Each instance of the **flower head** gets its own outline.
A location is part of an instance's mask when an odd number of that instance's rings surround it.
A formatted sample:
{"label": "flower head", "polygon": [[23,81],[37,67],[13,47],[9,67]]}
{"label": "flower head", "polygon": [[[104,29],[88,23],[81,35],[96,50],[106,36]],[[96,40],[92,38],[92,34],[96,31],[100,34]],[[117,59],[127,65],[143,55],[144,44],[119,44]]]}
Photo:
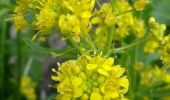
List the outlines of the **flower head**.
{"label": "flower head", "polygon": [[77,60],[73,60],[67,61],[60,65],[58,71],[53,70],[57,75],[58,76],[52,75],[52,79],[56,81],[59,81],[59,83],[56,87],[59,93],[61,93],[57,96],[57,100],[64,100],[68,99],[69,100],[74,99],[81,98],[84,100],[94,100],[94,98],[98,100],[107,100],[112,98],[117,99],[124,98],[124,94],[128,92],[129,83],[127,77],[123,76],[125,69],[123,68],[119,65],[113,65],[115,59],[111,58],[106,58],[102,56],[98,56],[94,57],[86,56],[87,57],[82,56]]}
{"label": "flower head", "polygon": [[166,26],[164,24],[160,24],[156,22],[154,17],[151,17],[148,22],[150,27],[150,36],[149,41],[147,41],[144,49],[145,53],[155,53],[161,50],[159,50],[161,44],[163,40],[164,30],[165,32]]}
{"label": "flower head", "polygon": [[36,25],[37,28],[40,32],[47,33],[53,29],[51,28],[54,28],[57,22],[56,23],[57,14],[49,7],[47,6],[43,8],[38,15],[36,15],[37,20]]}
{"label": "flower head", "polygon": [[165,36],[163,40],[163,44],[162,49],[161,59],[164,65],[168,67],[170,67],[170,35],[166,36]]}
{"label": "flower head", "polygon": [[139,11],[143,10],[145,7],[149,2],[149,0],[137,0],[134,4],[134,8]]}
{"label": "flower head", "polygon": [[29,8],[29,0],[18,0],[17,2],[17,6],[14,10],[15,13],[21,13],[26,12]]}
{"label": "flower head", "polygon": [[21,81],[20,92],[25,95],[25,96],[27,99],[28,100],[36,100],[37,96],[36,98],[35,89],[35,85],[32,81],[32,79],[28,76],[22,76]]}
{"label": "flower head", "polygon": [[141,73],[141,84],[148,86],[152,86],[152,85],[157,83],[160,82],[164,82],[165,81],[166,71],[162,69],[157,66],[154,67],[152,68],[153,67],[147,68]]}
{"label": "flower head", "polygon": [[14,22],[15,27],[15,31],[22,30],[26,29],[28,26],[28,24],[24,17],[25,16],[21,13],[16,13],[18,14],[13,14],[12,19]]}

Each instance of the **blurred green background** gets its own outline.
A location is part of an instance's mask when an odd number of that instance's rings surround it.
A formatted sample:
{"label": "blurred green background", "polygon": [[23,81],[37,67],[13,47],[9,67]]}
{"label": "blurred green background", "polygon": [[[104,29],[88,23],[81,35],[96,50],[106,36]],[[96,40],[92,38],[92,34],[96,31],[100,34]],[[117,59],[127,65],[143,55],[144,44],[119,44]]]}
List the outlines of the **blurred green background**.
{"label": "blurred green background", "polygon": [[[57,61],[62,63],[63,58],[54,58],[50,56],[48,48],[54,49],[60,47],[64,47],[66,43],[62,43],[59,39],[60,38],[58,35],[50,36],[48,40],[43,44],[36,42],[32,42],[31,39],[33,35],[34,31],[30,29],[16,33],[14,30],[14,24],[9,20],[13,13],[13,10],[16,4],[16,0],[0,0],[0,100],[15,100],[24,99],[21,94],[19,90],[20,83],[20,79],[22,76],[27,65],[31,65],[30,72],[29,70],[29,75],[36,84],[36,93],[39,100],[52,100],[56,94],[56,90],[47,86],[54,83],[52,81],[50,78],[51,72],[51,68],[55,66]],[[146,22],[150,16],[154,16],[157,22],[161,23],[165,23],[167,26],[166,34],[170,33],[170,0],[150,0],[150,5],[146,7],[144,11],[136,13],[139,17],[143,18]],[[148,93],[143,88],[138,86],[138,74],[140,73],[135,73],[134,69],[129,69],[130,75],[132,79],[130,88],[128,94],[131,100],[139,100],[140,96],[137,97],[134,93],[140,91],[144,95]],[[145,55],[143,53],[139,53],[137,58],[131,57],[132,62],[130,65],[128,60],[127,60],[129,56],[122,57],[123,61],[125,61],[121,63],[126,66],[126,65],[130,66],[136,61],[132,59],[144,60],[148,59],[147,63],[156,59],[156,55],[150,55],[145,58],[141,55]],[[161,96],[170,95],[170,89],[165,91],[158,91],[153,95]],[[139,47],[133,47],[130,54],[133,53],[133,50],[140,49]],[[130,3],[132,3],[136,0],[129,0]],[[67,54],[64,58],[68,59]],[[159,98],[155,99],[152,100],[159,100]],[[30,64],[30,59],[32,60]],[[101,0],[104,1],[106,0]]]}

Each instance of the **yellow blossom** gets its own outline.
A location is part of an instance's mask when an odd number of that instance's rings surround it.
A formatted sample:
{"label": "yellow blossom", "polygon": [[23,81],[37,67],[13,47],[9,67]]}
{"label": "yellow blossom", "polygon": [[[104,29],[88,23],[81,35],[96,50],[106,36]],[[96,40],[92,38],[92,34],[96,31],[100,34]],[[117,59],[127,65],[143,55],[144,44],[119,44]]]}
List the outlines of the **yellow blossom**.
{"label": "yellow blossom", "polygon": [[45,7],[48,1],[53,1],[51,0],[29,0],[29,8],[31,8],[31,9],[40,11],[41,10]]}
{"label": "yellow blossom", "polygon": [[144,23],[142,20],[137,20],[135,17],[134,19],[134,23],[132,27],[132,32],[133,30],[134,34],[137,38],[141,38],[145,36],[144,35],[146,34],[146,31]]}
{"label": "yellow blossom", "polygon": [[29,76],[22,76],[21,81],[20,91],[24,96],[25,94],[26,99],[29,100],[36,100],[37,96],[36,98],[35,87],[34,81],[33,83],[32,80]]}
{"label": "yellow blossom", "polygon": [[155,18],[154,17],[150,17],[149,21],[148,22],[151,29],[150,30],[150,34],[154,36],[151,36],[156,39],[158,41],[162,41],[163,35],[166,28],[166,25],[164,24],[160,24],[156,22],[155,23]]}
{"label": "yellow blossom", "polygon": [[149,41],[147,41],[145,46],[144,51],[147,53],[156,53],[156,52],[161,50],[159,50],[160,48],[161,43],[163,40],[164,30],[165,32],[166,26],[164,24],[160,24],[156,22],[154,17],[150,17],[149,21],[148,21],[150,28],[150,34]]}
{"label": "yellow blossom", "polygon": [[123,76],[125,69],[123,68],[119,65],[113,65],[114,63],[114,58],[106,58],[102,56],[96,56],[92,57],[88,56],[82,56],[75,60],[71,60],[67,61],[60,65],[58,71],[53,70],[53,72],[57,74],[57,76],[53,75],[52,78],[55,81],[59,81],[59,84],[57,84],[57,89],[60,94],[55,98],[58,100],[68,100],[82,98],[82,100],[89,100],[87,99],[94,100],[102,100],[119,99],[121,100],[126,99],[122,96],[127,93],[129,85],[128,78]]}
{"label": "yellow blossom", "polygon": [[145,47],[144,48],[144,52],[147,53],[156,53],[158,51],[159,45],[160,43],[154,40],[149,40],[148,42],[147,40]]}
{"label": "yellow blossom", "polygon": [[21,13],[16,13],[18,14],[14,14],[12,17],[13,22],[14,20],[15,30],[16,31],[23,30],[27,28],[28,26],[28,24],[25,19],[23,14]]}
{"label": "yellow blossom", "polygon": [[71,15],[67,14],[69,15],[61,15],[59,19],[59,25],[62,33],[69,33],[73,35],[79,35],[80,33],[80,21],[75,15]]}
{"label": "yellow blossom", "polygon": [[134,4],[134,8],[139,11],[144,9],[145,7],[149,2],[149,0],[137,0]]}
{"label": "yellow blossom", "polygon": [[55,28],[56,22],[57,24],[56,20],[57,14],[49,7],[47,6],[43,8],[38,15],[36,15],[37,20],[36,25],[36,27],[40,32],[47,33],[53,28]]}
{"label": "yellow blossom", "polygon": [[161,59],[163,63],[166,67],[170,67],[170,35],[167,36],[166,35],[163,39],[163,42],[161,55]]}
{"label": "yellow blossom", "polygon": [[147,68],[141,73],[141,84],[148,86],[151,86],[156,83],[161,82],[166,82],[165,79],[165,77],[167,73],[164,69],[162,69],[157,66],[154,67],[152,68],[153,67]]}
{"label": "yellow blossom", "polygon": [[14,10],[15,13],[22,13],[28,10],[29,6],[29,0],[18,0],[17,3],[18,4]]}
{"label": "yellow blossom", "polygon": [[[72,34],[70,35],[73,36],[73,37],[82,35],[86,34],[90,31],[91,27],[90,23],[90,19],[92,16],[92,10],[94,6],[95,0],[84,0],[80,1],[76,0],[72,1],[73,0],[63,0],[62,2],[63,7],[64,7],[72,12],[73,13],[68,13],[70,12],[61,15],[59,19],[59,26],[61,30],[61,32],[66,33]],[[68,28],[70,29],[67,29]]]}

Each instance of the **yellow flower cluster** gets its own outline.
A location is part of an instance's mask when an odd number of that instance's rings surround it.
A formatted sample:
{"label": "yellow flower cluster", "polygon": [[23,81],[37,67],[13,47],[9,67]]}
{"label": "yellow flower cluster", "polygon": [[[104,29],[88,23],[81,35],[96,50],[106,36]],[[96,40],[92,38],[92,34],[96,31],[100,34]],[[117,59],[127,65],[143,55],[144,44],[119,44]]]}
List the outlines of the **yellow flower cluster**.
{"label": "yellow flower cluster", "polygon": [[26,20],[25,19],[25,12],[27,11],[29,0],[20,0],[17,2],[18,6],[14,9],[14,13],[16,13],[12,15],[12,19],[14,22],[15,27],[15,31],[23,30],[27,28],[28,26],[28,24]]}
{"label": "yellow flower cluster", "polygon": [[[33,14],[35,17],[31,24],[34,27],[41,33],[45,33],[46,34],[50,32],[54,29],[58,30],[56,31],[61,31],[61,33],[70,35],[73,37],[79,37],[80,35],[84,35],[88,33],[89,32],[91,28],[90,19],[92,15],[92,11],[95,3],[95,0],[61,0],[63,1],[57,0],[21,0],[18,2],[18,6],[15,8],[14,13],[16,13],[16,15],[21,15],[17,13],[22,13],[22,15],[23,15],[21,20],[26,16]],[[26,27],[26,21],[20,21],[16,20],[14,15],[14,23],[16,23],[16,29],[19,30],[19,29],[22,30],[25,25]]]}
{"label": "yellow flower cluster", "polygon": [[97,25],[97,27],[95,31],[94,38],[95,36],[95,41],[96,45],[103,47],[103,46],[107,40],[107,27],[113,27],[115,31],[114,32],[113,36],[113,40],[120,40],[125,38],[132,33],[138,38],[142,38],[145,35],[146,31],[145,26],[142,20],[138,19],[134,16],[132,11],[133,9],[133,8],[127,1],[123,0],[118,0],[114,2],[114,6],[113,6],[109,3],[104,3],[99,10],[95,10],[92,17],[91,22],[93,25]]}
{"label": "yellow flower cluster", "polygon": [[57,95],[56,100],[73,100],[71,99],[77,100],[81,99],[82,100],[113,100],[111,99],[120,100],[127,100],[124,96],[124,94],[126,94],[128,90],[129,84],[127,77],[123,76],[124,72],[125,72],[125,68],[123,68],[119,65],[113,65],[114,61],[114,59],[110,57],[111,58],[106,58],[102,56],[97,56],[93,57],[89,56],[82,56],[77,59],[79,60],[71,60],[67,61],[60,65],[58,71],[54,70],[56,69],[51,69],[58,75],[52,75],[52,79],[55,81],[59,81],[59,85],[56,85],[57,90],[59,93],[59,95]]}
{"label": "yellow flower cluster", "polygon": [[[114,6],[109,3],[103,3],[99,9],[94,8],[95,2],[95,0],[61,0],[63,1],[57,0],[19,0],[18,2],[18,6],[15,8],[14,13],[13,19],[16,26],[16,30],[21,30],[25,29],[28,25],[28,23],[25,19],[25,17],[30,15],[34,16],[32,22],[29,22],[30,26],[34,27],[40,33],[47,34],[53,31],[54,30],[56,30],[60,32],[65,35],[69,35],[78,41],[81,39],[79,39],[82,35],[82,37],[90,32],[91,32],[92,26],[92,25],[96,25],[98,26],[93,37],[95,37],[95,43],[99,46],[103,47],[103,46],[107,40],[106,37],[107,37],[107,33],[106,31],[107,27],[114,27],[115,31],[113,37],[114,40],[120,40],[128,36],[131,33],[128,31],[132,31],[137,38],[142,38],[145,34],[145,27],[144,22],[134,17],[132,12],[133,8],[126,0],[119,0],[115,1]],[[14,17],[19,14],[22,21],[19,21]],[[138,0],[142,2],[144,1],[142,0]]]}
{"label": "yellow flower cluster", "polygon": [[78,0],[63,0],[62,3],[64,7],[66,7],[69,11],[69,13],[62,14],[59,19],[59,25],[62,32],[63,33],[70,33],[74,36],[79,36],[81,34],[87,34],[88,32],[91,28],[90,19],[92,15],[92,11],[95,3],[95,0],[80,0],[82,1]]}
{"label": "yellow flower cluster", "polygon": [[163,40],[163,44],[162,48],[161,59],[164,65],[168,67],[170,67],[170,35],[166,36],[165,36]]}
{"label": "yellow flower cluster", "polygon": [[148,22],[151,29],[150,30],[150,37],[145,46],[144,51],[146,53],[156,53],[157,52],[159,47],[160,47],[161,43],[163,40],[163,38],[164,32],[166,28],[165,24],[160,24],[154,21],[156,20],[152,17],[151,17]]}
{"label": "yellow flower cluster", "polygon": [[21,13],[16,13],[18,14],[13,14],[12,18],[13,16],[12,20],[13,19],[15,27],[15,31],[23,30],[27,28],[28,26],[28,24],[25,19],[23,14]]}
{"label": "yellow flower cluster", "polygon": [[35,88],[35,84],[31,81],[33,80],[28,76],[22,76],[21,81],[20,85],[21,84],[20,88],[20,92],[25,96],[27,100],[36,100],[37,96],[36,98]]}
{"label": "yellow flower cluster", "polygon": [[170,73],[169,75],[167,71],[163,69],[158,67],[159,66],[154,66],[156,67],[151,68],[153,67],[146,68],[141,74],[141,84],[148,86],[153,86],[151,85],[155,84],[159,82],[163,82],[168,83],[170,84]]}

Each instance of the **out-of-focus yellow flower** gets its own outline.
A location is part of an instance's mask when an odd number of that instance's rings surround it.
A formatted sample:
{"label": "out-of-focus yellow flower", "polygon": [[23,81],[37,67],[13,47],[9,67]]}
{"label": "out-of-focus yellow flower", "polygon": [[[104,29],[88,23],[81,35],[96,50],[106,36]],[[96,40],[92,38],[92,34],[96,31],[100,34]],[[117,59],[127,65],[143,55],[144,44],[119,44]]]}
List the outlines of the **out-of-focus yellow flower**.
{"label": "out-of-focus yellow flower", "polygon": [[[102,22],[108,26],[110,26],[114,24],[115,16],[115,14],[113,12],[112,7],[110,3],[105,3],[107,4],[103,4],[103,5],[98,13],[99,13],[98,17],[102,18],[100,19],[104,21]],[[95,17],[94,16],[94,18],[95,18]]]}
{"label": "out-of-focus yellow flower", "polygon": [[130,12],[124,13],[127,11],[132,9],[132,8],[128,2],[126,1],[116,1],[113,9],[113,15],[115,16],[112,22],[113,23],[114,21],[115,31],[113,38],[115,40],[119,40],[124,38],[129,35],[129,30],[130,28],[133,24],[134,23],[133,18],[132,12]]}
{"label": "out-of-focus yellow flower", "polygon": [[150,27],[150,36],[149,41],[147,41],[144,49],[145,53],[156,53],[157,51],[161,51],[158,49],[162,46],[160,46],[163,40],[164,30],[165,32],[166,26],[164,24],[160,24],[156,22],[155,23],[155,18],[153,17],[151,17],[148,22]]}
{"label": "out-of-focus yellow flower", "polygon": [[36,98],[35,88],[35,85],[31,78],[28,76],[22,76],[21,81],[20,92],[25,96],[27,100],[36,100],[37,96]]}
{"label": "out-of-focus yellow flower", "polygon": [[14,22],[15,27],[15,31],[23,30],[27,28],[28,26],[28,24],[25,19],[23,14],[21,13],[16,13],[18,14],[13,14],[12,19]]}
{"label": "out-of-focus yellow flower", "polygon": [[170,96],[165,96],[160,99],[162,100],[169,100]]}
{"label": "out-of-focus yellow flower", "polygon": [[154,66],[156,67],[151,68],[153,67],[147,68],[141,73],[141,84],[148,86],[151,86],[156,83],[161,82],[166,82],[167,83],[166,79],[167,81],[166,75],[168,75],[168,72],[167,74],[166,70],[163,69],[158,67],[159,66]]}
{"label": "out-of-focus yellow flower", "polygon": [[164,81],[170,84],[170,74],[168,73],[167,73],[164,78],[166,80]]}
{"label": "out-of-focus yellow flower", "polygon": [[52,1],[54,0],[29,0],[29,8],[34,10],[39,11],[44,8],[47,4],[47,2]]}
{"label": "out-of-focus yellow flower", "polygon": [[39,40],[40,43],[42,43],[46,42],[47,38],[45,37],[40,37]]}
{"label": "out-of-focus yellow flower", "polygon": [[155,18],[154,17],[150,17],[149,21],[148,22],[151,29],[150,30],[150,34],[154,36],[152,37],[159,41],[162,41],[165,29],[166,29],[166,25],[164,24],[160,24],[156,22],[155,23]]}
{"label": "out-of-focus yellow flower", "polygon": [[162,48],[161,59],[163,63],[166,67],[170,67],[170,35],[166,36],[165,36],[163,40],[163,44]]}
{"label": "out-of-focus yellow flower", "polygon": [[60,94],[56,97],[57,99],[58,100],[68,100],[80,98],[83,100],[88,100],[88,99],[92,100],[96,99],[97,100],[102,100],[119,99],[123,100],[123,95],[127,93],[129,85],[128,78],[123,76],[125,69],[123,68],[119,65],[113,65],[115,59],[111,58],[106,58],[102,56],[97,56],[93,57],[87,56],[82,56],[77,60],[73,60],[67,61],[60,65],[59,67],[59,71],[54,71],[56,70],[52,68],[53,72],[57,73],[57,76],[53,75],[52,78],[55,81],[59,81],[59,83],[56,88]]}
{"label": "out-of-focus yellow flower", "polygon": [[156,53],[157,52],[160,45],[160,43],[158,41],[154,40],[149,40],[148,42],[147,40],[145,47],[144,48],[144,52],[147,53]]}
{"label": "out-of-focus yellow flower", "polygon": [[17,5],[15,9],[14,10],[15,13],[22,13],[28,10],[29,6],[29,0],[18,0],[17,3]]}
{"label": "out-of-focus yellow flower", "polygon": [[135,17],[134,19],[134,25],[133,23],[132,29],[134,33],[134,34],[137,38],[141,38],[145,36],[144,35],[146,34],[146,31],[144,23],[142,20],[137,20]]}
{"label": "out-of-focus yellow flower", "polygon": [[143,10],[145,7],[149,2],[149,0],[137,0],[134,4],[134,8],[139,11]]}
{"label": "out-of-focus yellow flower", "polygon": [[136,62],[134,65],[134,67],[136,71],[140,71],[142,69],[143,65],[143,63],[141,62]]}
{"label": "out-of-focus yellow flower", "polygon": [[44,33],[48,33],[51,29],[56,27],[57,23],[57,18],[56,20],[57,16],[57,14],[49,7],[47,6],[43,8],[38,15],[36,15],[37,20],[36,24],[36,28],[41,32]]}

